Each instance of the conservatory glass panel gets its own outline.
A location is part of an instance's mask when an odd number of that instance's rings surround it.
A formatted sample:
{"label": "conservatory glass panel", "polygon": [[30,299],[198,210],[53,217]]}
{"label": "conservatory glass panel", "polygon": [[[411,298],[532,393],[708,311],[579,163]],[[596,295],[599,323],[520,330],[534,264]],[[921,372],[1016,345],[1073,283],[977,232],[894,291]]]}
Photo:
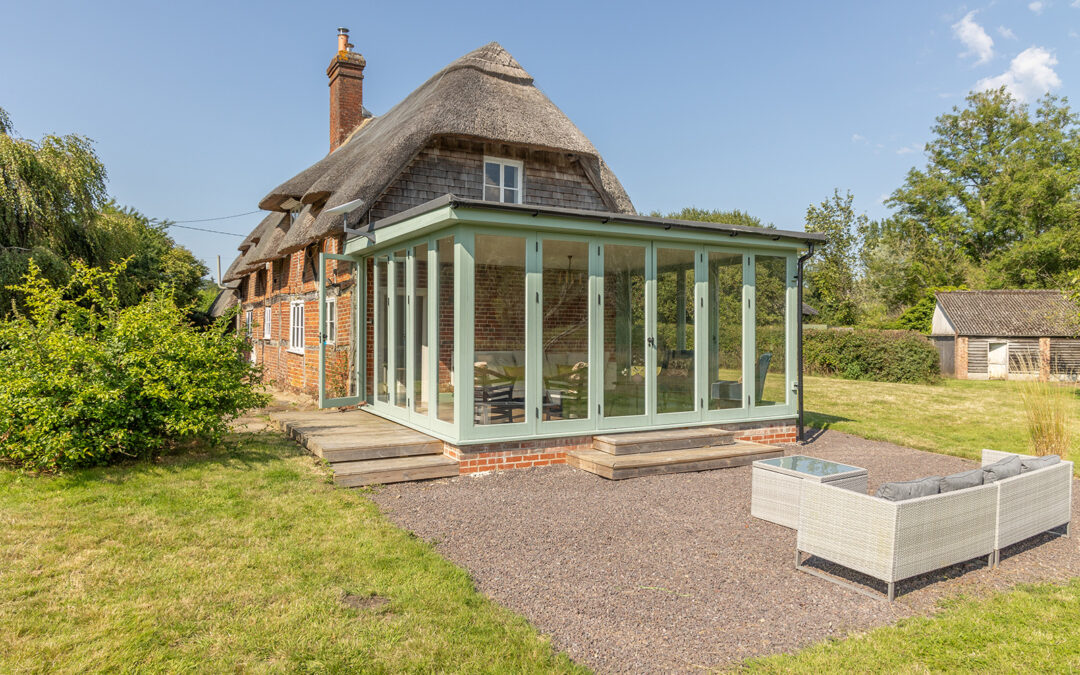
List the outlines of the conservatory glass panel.
{"label": "conservatory glass panel", "polygon": [[657,298],[657,413],[694,411],[695,407],[694,284],[694,250],[657,248]]}
{"label": "conservatory glass panel", "polygon": [[740,408],[744,405],[742,368],[743,308],[743,258],[741,254],[710,252],[708,258],[708,319],[709,333],[708,356],[708,398],[710,410]]}
{"label": "conservatory glass panel", "polygon": [[454,403],[455,383],[454,360],[455,317],[454,308],[454,237],[446,237],[436,241],[437,261],[436,289],[437,305],[437,344],[434,351],[438,356],[438,394],[436,415],[438,419],[452,423],[454,419]]}
{"label": "conservatory glass panel", "polygon": [[525,421],[526,366],[525,361],[526,338],[525,323],[526,239],[519,237],[479,234],[475,236],[474,313],[474,420],[477,425],[505,424]]}
{"label": "conservatory glass panel", "polygon": [[392,272],[392,292],[396,303],[393,314],[392,347],[394,351],[394,368],[395,372],[394,391],[394,405],[404,408],[407,404],[406,377],[406,343],[407,313],[405,276],[407,255],[406,250],[401,250],[394,253],[393,257],[394,261],[391,266]]}
{"label": "conservatory glass panel", "polygon": [[646,248],[642,246],[606,245],[604,249],[603,353],[601,366],[603,370],[603,413],[605,417],[615,417],[646,414],[645,393],[646,368],[645,315]]}
{"label": "conservatory glass panel", "polygon": [[414,293],[411,304],[413,320],[412,330],[413,342],[413,411],[420,414],[427,414],[430,397],[430,372],[428,366],[430,362],[427,302],[428,267],[426,243],[414,247],[413,285]]}
{"label": "conservatory glass panel", "polygon": [[756,255],[755,260],[755,287],[756,291],[754,380],[756,393],[757,406],[782,405],[786,403],[786,315],[787,261],[785,257],[778,256]]}
{"label": "conservatory glass panel", "polygon": [[388,260],[382,256],[377,262],[375,270],[376,287],[375,310],[375,375],[376,399],[384,403],[389,401],[388,368],[388,307],[389,303],[388,288]]}
{"label": "conservatory glass panel", "polygon": [[542,407],[544,420],[581,419],[588,417],[589,304],[589,263],[587,242],[544,240],[542,246],[542,370],[543,388]]}

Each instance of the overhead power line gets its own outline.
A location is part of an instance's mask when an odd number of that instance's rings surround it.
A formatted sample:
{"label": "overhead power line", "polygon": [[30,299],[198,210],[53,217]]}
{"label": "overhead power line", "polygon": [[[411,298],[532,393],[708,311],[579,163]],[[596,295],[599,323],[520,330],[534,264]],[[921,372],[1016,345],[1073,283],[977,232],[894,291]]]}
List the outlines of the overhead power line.
{"label": "overhead power line", "polygon": [[254,210],[247,212],[233,215],[211,218],[175,221],[170,224],[181,223],[196,223],[217,221],[241,217],[261,212],[258,210]]}
{"label": "overhead power line", "polygon": [[192,230],[203,232],[240,237],[245,237],[246,235],[203,228],[181,225],[174,223],[167,223],[167,227],[175,227]]}

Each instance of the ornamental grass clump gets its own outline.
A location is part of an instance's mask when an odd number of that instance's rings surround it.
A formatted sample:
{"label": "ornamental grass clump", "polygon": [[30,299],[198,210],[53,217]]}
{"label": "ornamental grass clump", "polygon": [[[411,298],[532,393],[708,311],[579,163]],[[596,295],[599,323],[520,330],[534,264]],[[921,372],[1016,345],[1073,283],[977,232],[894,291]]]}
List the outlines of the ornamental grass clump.
{"label": "ornamental grass clump", "polygon": [[240,356],[247,338],[228,332],[225,320],[202,332],[192,326],[167,289],[150,293],[136,305],[122,307],[116,290],[124,263],[103,270],[75,263],[73,276],[61,287],[45,279],[33,262],[22,283],[11,288],[23,299],[25,309],[0,324],[0,460],[29,470],[53,471],[152,456],[180,443],[196,440],[215,442],[226,432],[229,421],[248,408],[264,404],[269,399],[261,390],[257,369]]}
{"label": "ornamental grass clump", "polygon": [[1077,386],[1068,382],[1054,382],[1040,377],[1040,364],[1024,354],[1019,360],[1020,371],[1030,374],[1031,378],[1019,381],[1017,385],[1024,410],[1028,433],[1034,454],[1039,456],[1055,454],[1067,459],[1070,453],[1072,442],[1069,414],[1071,403],[1077,394]]}

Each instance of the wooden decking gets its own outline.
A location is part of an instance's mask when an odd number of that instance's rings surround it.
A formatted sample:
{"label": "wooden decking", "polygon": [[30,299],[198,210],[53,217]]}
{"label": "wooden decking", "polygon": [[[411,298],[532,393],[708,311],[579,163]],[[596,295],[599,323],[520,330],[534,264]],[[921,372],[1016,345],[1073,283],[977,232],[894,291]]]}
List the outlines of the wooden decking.
{"label": "wooden decking", "polygon": [[783,450],[777,447],[735,440],[735,432],[705,427],[603,435],[593,437],[593,450],[581,450],[567,453],[568,465],[614,480],[654,475],[708,470],[745,465],[759,459],[782,456]]}
{"label": "wooden decking", "polygon": [[444,456],[442,441],[364,411],[356,410],[343,412],[322,411],[272,413],[271,420],[308,450],[327,461],[334,473],[335,485],[351,487],[454,476],[460,474],[457,460]]}

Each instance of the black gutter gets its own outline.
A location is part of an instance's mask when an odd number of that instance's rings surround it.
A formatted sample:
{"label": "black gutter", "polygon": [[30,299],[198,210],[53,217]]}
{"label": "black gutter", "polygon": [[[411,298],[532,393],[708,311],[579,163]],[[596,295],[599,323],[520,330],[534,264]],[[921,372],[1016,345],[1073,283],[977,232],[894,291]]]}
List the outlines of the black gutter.
{"label": "black gutter", "polygon": [[805,261],[814,255],[814,241],[807,241],[808,247],[808,252],[798,258],[797,293],[798,314],[797,337],[797,365],[798,369],[797,376],[798,412],[798,442],[805,442],[804,405],[804,383],[803,374],[804,368],[803,345],[803,271]]}

